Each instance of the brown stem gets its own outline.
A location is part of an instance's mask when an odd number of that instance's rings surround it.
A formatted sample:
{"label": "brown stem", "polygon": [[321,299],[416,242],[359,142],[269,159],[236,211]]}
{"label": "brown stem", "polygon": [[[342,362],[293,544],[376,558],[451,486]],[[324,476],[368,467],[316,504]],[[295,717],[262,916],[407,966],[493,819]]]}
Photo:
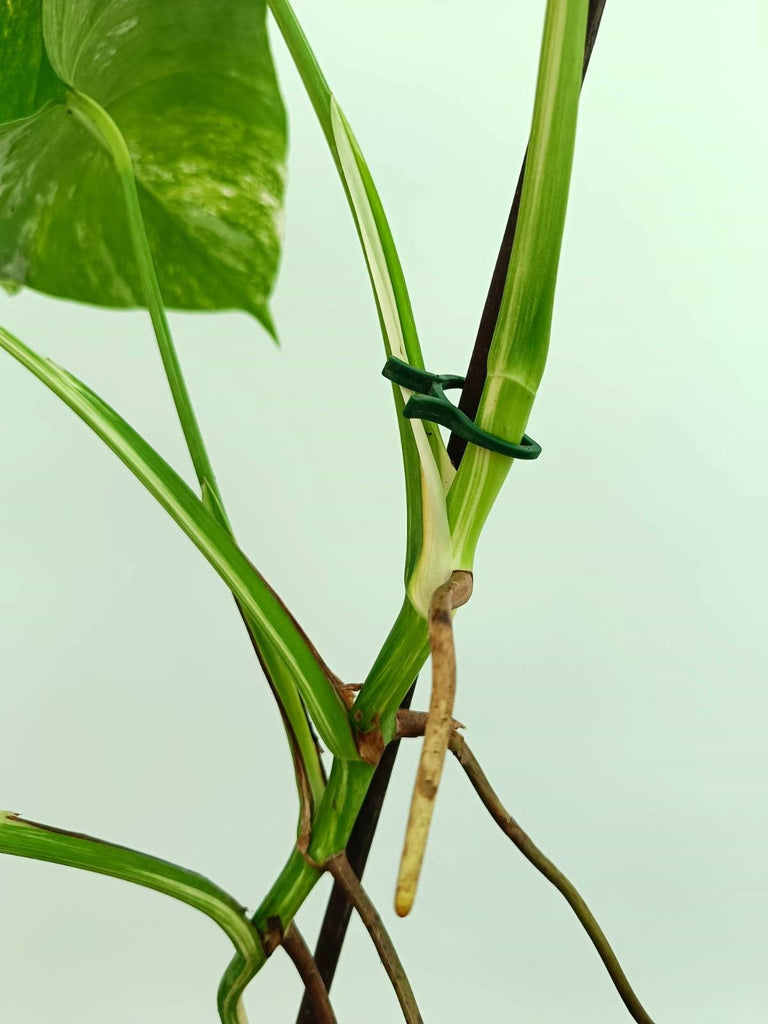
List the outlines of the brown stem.
{"label": "brown stem", "polygon": [[638,1024],[653,1024],[652,1020],[639,1001],[605,935],[585,902],[571,882],[538,848],[502,804],[474,756],[461,735],[453,731],[450,739],[449,748],[461,765],[480,799],[498,825],[533,866],[563,895],[592,942],[629,1013]]}
{"label": "brown stem", "polygon": [[396,889],[395,908],[399,916],[406,916],[413,905],[438,789],[453,723],[452,715],[456,686],[456,664],[452,620],[453,610],[468,602],[472,592],[472,573],[462,570],[452,572],[449,580],[435,590],[430,603],[428,620],[432,665],[432,689],[421,754],[414,787]]}
{"label": "brown stem", "polygon": [[315,1020],[320,1024],[337,1024],[337,1019],[330,1002],[327,990],[314,959],[309,949],[294,922],[290,922],[282,937],[282,946],[293,962],[304,985],[307,997],[311,1004]]}
{"label": "brown stem", "polygon": [[348,900],[352,904],[369,933],[393,987],[401,1007],[406,1024],[423,1024],[423,1019],[419,1011],[410,983],[390,937],[376,909],[349,864],[346,855],[343,851],[326,861],[325,866],[345,892]]}
{"label": "brown stem", "polygon": [[[429,715],[425,712],[414,711],[400,707],[396,714],[396,739],[424,737],[426,726]],[[452,730],[462,729],[465,725],[452,718],[451,725]]]}
{"label": "brown stem", "polygon": [[[377,766],[347,844],[346,851],[348,861],[352,870],[358,879],[362,878],[395,762],[399,745],[398,741],[393,741],[386,748]],[[314,958],[326,987],[330,991],[347,931],[352,909],[343,887],[334,882],[315,949]],[[319,1024],[309,998],[305,995],[298,1014],[296,1024]],[[415,687],[415,681],[401,702],[401,708],[408,709]]]}
{"label": "brown stem", "polygon": [[[525,171],[526,158],[524,157],[508,219],[493,273],[459,403],[459,408],[474,420],[477,413],[487,374],[487,360],[500,311],[516,231]],[[605,5],[606,0],[590,0],[588,14],[582,80],[586,74]],[[452,433],[447,448],[448,454],[455,467],[459,466],[468,442]]]}

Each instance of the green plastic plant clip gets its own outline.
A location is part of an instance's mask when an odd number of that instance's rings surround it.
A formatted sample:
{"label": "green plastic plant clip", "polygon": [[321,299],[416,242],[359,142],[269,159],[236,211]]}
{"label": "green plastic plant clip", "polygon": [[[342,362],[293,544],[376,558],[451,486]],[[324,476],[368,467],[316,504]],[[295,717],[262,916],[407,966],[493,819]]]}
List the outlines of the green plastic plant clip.
{"label": "green plastic plant clip", "polygon": [[436,374],[415,367],[395,357],[389,357],[382,371],[383,376],[402,387],[414,392],[402,410],[405,418],[426,420],[446,427],[459,437],[477,446],[515,459],[534,460],[541,454],[542,447],[525,433],[520,443],[516,444],[481,429],[464,413],[453,404],[444,393],[446,389],[463,388],[465,377],[448,374]]}

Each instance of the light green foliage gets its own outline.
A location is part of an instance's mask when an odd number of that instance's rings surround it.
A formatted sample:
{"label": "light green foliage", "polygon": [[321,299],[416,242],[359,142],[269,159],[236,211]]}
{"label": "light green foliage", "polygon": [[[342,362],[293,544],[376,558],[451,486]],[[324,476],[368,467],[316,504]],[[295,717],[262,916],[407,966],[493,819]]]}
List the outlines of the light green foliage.
{"label": "light green foliage", "polygon": [[4,0],[0,75],[16,84],[1,108],[5,120],[23,117],[22,122],[0,127],[0,277],[52,294],[111,307],[146,304],[134,262],[121,189],[109,155],[69,112],[64,101],[44,103],[49,93],[37,86],[48,57],[61,82],[85,94],[107,110],[125,137],[134,166],[144,220],[166,305],[188,309],[237,308],[247,310],[271,328],[267,303],[279,259],[286,137],[284,112],[268,47],[263,0],[237,0],[222,5],[199,0],[48,0],[33,2]]}

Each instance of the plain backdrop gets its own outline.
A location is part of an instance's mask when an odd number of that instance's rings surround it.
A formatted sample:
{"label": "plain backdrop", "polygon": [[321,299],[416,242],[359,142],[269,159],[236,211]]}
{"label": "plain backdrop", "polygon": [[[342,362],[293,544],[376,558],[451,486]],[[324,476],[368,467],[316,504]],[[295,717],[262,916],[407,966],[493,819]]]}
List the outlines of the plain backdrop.
{"label": "plain backdrop", "polygon": [[[768,938],[766,758],[766,351],[765,54],[768,20],[761,0],[609,0],[583,98],[548,369],[529,427],[545,449],[539,463],[515,466],[480,546],[474,599],[458,618],[459,716],[492,781],[525,828],[581,888],[612,941],[636,989],[659,1024],[753,1024],[765,1018]],[[290,853],[297,813],[291,769],[275,708],[225,587],[162,510],[75,417],[21,367],[0,358],[0,661],[2,676],[1,805],[36,819],[138,847],[204,872],[253,908]],[[400,604],[404,517],[398,445],[373,302],[342,192],[304,92],[276,33],[274,49],[290,117],[291,150],[284,258],[273,305],[281,349],[246,315],[172,315],[172,326],[219,479],[242,545],[294,610],[332,666],[348,682],[363,678]],[[297,0],[297,11],[365,151],[386,205],[409,281],[428,367],[461,373],[467,361],[527,135],[544,3],[446,0]],[[562,900],[497,831],[453,763],[448,764],[415,912],[400,922],[390,908],[417,747],[402,752],[366,878],[405,961],[427,1022],[620,1023],[628,1018],[587,939]],[[9,857],[0,861],[0,1016],[5,1024],[213,1024],[215,987],[231,952],[213,923],[180,904],[121,882]],[[0,301],[1,323],[88,381],[191,479],[146,313],[100,311],[27,293]],[[397,1021],[397,1005],[368,939],[354,923],[333,995],[340,1022]],[[247,993],[252,1022],[291,1022],[301,993],[293,968],[278,952]],[[327,890],[321,884],[299,916],[313,942]]]}

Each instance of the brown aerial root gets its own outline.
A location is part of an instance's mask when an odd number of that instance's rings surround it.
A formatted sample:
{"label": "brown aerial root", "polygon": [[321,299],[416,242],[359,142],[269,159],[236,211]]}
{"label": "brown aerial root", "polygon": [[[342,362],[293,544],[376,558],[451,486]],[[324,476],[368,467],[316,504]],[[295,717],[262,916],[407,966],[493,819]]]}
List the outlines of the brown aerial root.
{"label": "brown aerial root", "polygon": [[[345,852],[350,868],[358,880],[362,880],[384,799],[400,745],[397,736],[386,748],[375,770],[361,808],[347,842]],[[353,908],[343,887],[335,880],[314,950],[314,958],[327,989],[331,989]],[[309,999],[305,993],[295,1024],[315,1024],[313,1009]],[[404,698],[397,718],[409,708],[415,685],[415,681]]]}
{"label": "brown aerial root", "polygon": [[[605,934],[583,898],[573,884],[537,846],[504,806],[462,735],[454,727],[449,738],[449,749],[461,766],[480,800],[501,829],[531,864],[561,893],[585,931],[601,959],[621,999],[637,1024],[655,1024],[635,993]],[[402,711],[398,713],[398,737],[416,737],[424,734],[428,716],[423,713],[409,711],[405,715]]]}
{"label": "brown aerial root", "polygon": [[[395,736],[396,740],[407,738],[416,738],[424,736],[429,713],[412,710],[408,708],[399,708],[396,714],[396,731]],[[454,731],[465,728],[464,724],[455,719],[451,719],[451,729]]]}
{"label": "brown aerial root", "polygon": [[473,579],[471,572],[458,570],[452,573],[449,580],[435,590],[430,603],[428,622],[432,664],[432,690],[424,733],[424,739],[415,782],[396,888],[395,909],[399,916],[407,916],[413,904],[420,874],[437,792],[453,725],[452,713],[456,688],[456,663],[452,622],[453,611],[467,602],[472,595]]}
{"label": "brown aerial root", "polygon": [[462,767],[479,798],[499,826],[531,864],[561,893],[586,932],[602,961],[618,993],[633,1019],[639,1024],[654,1024],[632,988],[606,936],[584,900],[574,885],[536,845],[503,805],[462,736],[455,731],[450,735],[449,748]]}
{"label": "brown aerial root", "polygon": [[293,962],[304,985],[307,997],[313,1013],[313,1020],[318,1024],[338,1024],[327,990],[312,954],[296,925],[291,921],[282,936],[281,944],[288,955]]}
{"label": "brown aerial root", "polygon": [[343,851],[327,861],[324,865],[339,886],[344,892],[349,902],[354,908],[370,935],[398,999],[406,1024],[423,1024],[423,1019],[418,1008],[413,991],[399,956],[378,912],[362,886],[357,876],[350,866],[346,853]]}

